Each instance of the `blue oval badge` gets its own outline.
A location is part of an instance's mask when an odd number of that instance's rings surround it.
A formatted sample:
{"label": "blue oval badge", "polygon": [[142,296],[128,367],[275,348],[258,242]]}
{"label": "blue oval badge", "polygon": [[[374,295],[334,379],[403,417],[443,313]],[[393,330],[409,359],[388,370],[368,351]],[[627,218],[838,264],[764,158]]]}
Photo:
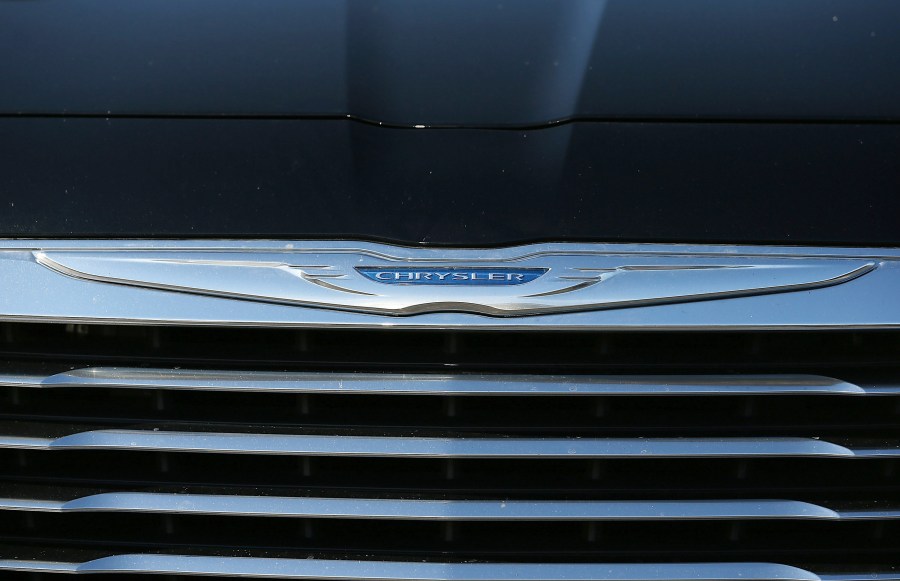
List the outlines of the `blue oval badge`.
{"label": "blue oval badge", "polygon": [[535,280],[548,272],[547,268],[461,267],[356,267],[357,271],[370,280],[384,284],[417,285],[477,286],[508,286],[524,284]]}

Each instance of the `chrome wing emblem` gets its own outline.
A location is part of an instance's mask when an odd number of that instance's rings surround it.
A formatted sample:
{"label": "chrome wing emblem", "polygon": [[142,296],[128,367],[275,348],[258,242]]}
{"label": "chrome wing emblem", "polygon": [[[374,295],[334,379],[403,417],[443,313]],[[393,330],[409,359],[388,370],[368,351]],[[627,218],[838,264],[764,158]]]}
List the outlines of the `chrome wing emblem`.
{"label": "chrome wing emblem", "polygon": [[501,260],[489,259],[490,251],[455,251],[445,254],[433,249],[407,249],[400,255],[390,255],[386,252],[346,249],[305,249],[278,251],[142,250],[34,251],[35,261],[57,272],[80,279],[236,299],[388,315],[411,315],[430,312],[466,312],[492,316],[518,316],[641,306],[804,290],[839,284],[862,275],[877,267],[875,262],[862,259],[739,256],[623,254],[555,251],[539,252]]}

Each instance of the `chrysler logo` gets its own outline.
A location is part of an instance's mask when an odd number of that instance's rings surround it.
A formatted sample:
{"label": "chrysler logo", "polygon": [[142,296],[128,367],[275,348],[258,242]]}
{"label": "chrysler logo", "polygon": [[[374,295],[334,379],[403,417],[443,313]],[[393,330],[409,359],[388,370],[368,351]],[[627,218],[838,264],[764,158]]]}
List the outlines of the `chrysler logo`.
{"label": "chrysler logo", "polygon": [[34,260],[55,272],[83,280],[230,299],[398,316],[440,312],[463,312],[491,316],[526,316],[735,298],[763,294],[811,289],[843,283],[876,268],[873,260],[818,257],[745,256],[726,254],[658,254],[643,250],[628,252],[591,251],[562,245],[491,250],[464,249],[442,250],[367,245],[359,249],[352,243],[309,243],[302,246],[259,250],[227,247],[208,249],[86,249],[34,251]]}
{"label": "chrysler logo", "polygon": [[519,285],[533,281],[542,276],[549,270],[545,268],[518,268],[452,267],[356,267],[357,271],[368,279],[385,284],[465,286],[487,285],[502,286]]}

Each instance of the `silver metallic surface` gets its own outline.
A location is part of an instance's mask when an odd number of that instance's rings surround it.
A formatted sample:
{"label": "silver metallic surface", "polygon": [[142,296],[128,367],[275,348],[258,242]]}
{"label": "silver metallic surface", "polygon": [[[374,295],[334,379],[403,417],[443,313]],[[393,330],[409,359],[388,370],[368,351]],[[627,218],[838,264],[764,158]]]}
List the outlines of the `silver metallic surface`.
{"label": "silver metallic surface", "polygon": [[433,395],[631,395],[900,395],[900,385],[857,385],[836,379],[814,375],[661,375],[650,376],[630,375],[475,375],[360,373],[297,373],[99,367],[89,367],[50,375],[18,375],[0,372],[0,386],[39,388],[96,388],[299,393],[323,394]]}
{"label": "silver metallic surface", "polygon": [[0,372],[0,386],[36,388],[95,388],[211,391],[268,392],[322,394],[435,395],[473,396],[634,395],[892,395],[900,394],[900,385],[873,385],[861,386],[828,377],[808,375],[689,375],[653,376],[526,375],[323,373],[261,372],[97,367],[79,369],[51,375],[18,375]]}
{"label": "silver metallic surface", "polygon": [[[24,241],[0,240],[0,320],[226,325],[427,328],[641,328],[666,329],[876,328],[900,327],[900,302],[893,300],[900,281],[900,251],[893,249],[848,249],[669,245],[546,244],[497,249],[453,249],[411,248],[359,242],[189,241]],[[360,275],[356,266],[386,266],[398,267],[545,268],[549,271],[534,281],[511,286],[425,286],[379,283]]]}
{"label": "silver metallic surface", "polygon": [[[34,252],[35,261],[59,273],[83,280],[236,299],[388,315],[403,315],[454,311],[498,316],[531,315],[649,305],[812,289],[845,283],[876,268],[872,260],[782,258],[692,257],[613,256],[597,253],[561,253],[531,250],[506,260],[492,260],[476,254],[469,259],[425,258],[400,259],[369,251],[330,251],[323,249],[297,249],[286,252],[253,253],[235,252],[106,251],[85,252],[54,250]],[[430,282],[437,274],[394,271],[394,275],[408,274],[410,283],[385,285],[362,274],[358,269],[411,265],[457,269],[451,272],[467,283],[479,276],[505,278],[513,275],[500,271],[512,265],[547,272],[535,280],[516,286],[417,286],[413,277],[425,274]]]}
{"label": "silver metallic surface", "polygon": [[51,572],[81,574],[127,573],[198,575],[217,575],[229,577],[264,577],[278,579],[318,579],[352,581],[444,581],[450,579],[454,581],[864,581],[892,581],[900,579],[900,572],[873,572],[821,574],[790,566],[771,563],[630,563],[626,564],[510,563],[446,563],[231,557],[219,557],[143,554],[111,556],[82,563],[59,563],[43,561],[0,560],[0,570],[27,572]]}
{"label": "silver metallic surface", "polygon": [[0,436],[0,448],[20,449],[69,450],[85,449],[165,451],[363,457],[457,458],[514,458],[719,457],[833,457],[837,458],[900,457],[900,444],[878,447],[850,447],[814,438],[784,437],[760,438],[475,438],[395,437],[221,433],[126,430],[95,430],[54,438]]}
{"label": "silver metallic surface", "polygon": [[0,510],[63,513],[129,513],[196,514],[224,516],[249,516],[446,521],[593,521],[768,520],[780,519],[803,520],[883,520],[900,518],[900,508],[872,510],[836,510],[807,502],[769,499],[676,501],[672,500],[610,501],[560,501],[522,500],[500,501],[466,500],[417,500],[217,495],[116,492],[98,494],[67,501],[0,498]]}

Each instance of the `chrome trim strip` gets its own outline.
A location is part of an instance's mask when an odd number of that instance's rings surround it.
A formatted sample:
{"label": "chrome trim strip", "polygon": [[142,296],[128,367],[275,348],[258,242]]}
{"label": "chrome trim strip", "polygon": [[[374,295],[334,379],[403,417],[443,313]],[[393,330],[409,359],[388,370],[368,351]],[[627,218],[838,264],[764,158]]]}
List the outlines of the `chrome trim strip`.
{"label": "chrome trim strip", "polygon": [[789,437],[757,438],[614,438],[607,439],[572,438],[456,438],[254,434],[121,430],[97,430],[78,433],[54,439],[46,439],[0,436],[0,448],[23,449],[70,450],[93,449],[143,451],[170,451],[216,453],[367,457],[445,458],[604,458],[777,457],[824,457],[845,458],[900,457],[900,446],[851,448],[818,439]]}
{"label": "chrome trim strip", "polygon": [[544,563],[449,563],[267,558],[132,554],[106,557],[83,563],[55,563],[36,561],[0,560],[0,570],[31,572],[59,572],[79,574],[128,573],[196,575],[217,575],[229,577],[263,577],[279,579],[323,579],[335,581],[646,581],[825,581],[852,581],[866,579],[880,581],[900,579],[897,573],[868,573],[819,576],[812,572],[790,566],[771,563],[671,563],[663,564],[641,563],[558,564]]}
{"label": "chrome trim strip", "polygon": [[621,501],[551,501],[411,500],[180,494],[115,492],[98,494],[67,501],[28,499],[0,499],[0,510],[60,513],[107,513],[200,514],[222,516],[263,516],[267,517],[441,521],[670,521],[693,520],[884,520],[900,518],[900,508],[880,510],[835,510],[807,502],[788,500],[706,500],[684,501],[661,500]]}
{"label": "chrome trim strip", "polygon": [[297,373],[121,368],[99,368],[78,369],[49,376],[0,374],[0,386],[36,388],[99,388],[301,393],[306,394],[341,394],[493,396],[609,395],[895,395],[900,395],[900,385],[860,386],[827,377],[808,375],[761,375],[579,376],[485,375],[335,373]]}
{"label": "chrome trim strip", "polygon": [[79,564],[75,563],[21,560],[0,560],[0,570],[19,572],[42,573],[66,573],[73,574],[78,572]]}
{"label": "chrome trim strip", "polygon": [[[319,241],[182,241],[0,240],[0,275],[5,291],[0,296],[0,320],[133,324],[379,328],[588,329],[869,329],[900,328],[900,302],[894,300],[894,290],[900,286],[900,249],[858,249],[628,244],[540,244],[497,249],[453,249],[411,248],[361,242]],[[326,275],[291,270],[299,257],[318,257],[324,263],[303,261],[315,267],[331,266],[329,257],[351,264],[354,257],[394,264],[531,267],[546,260],[551,271],[537,281],[512,287],[462,287],[466,292],[440,285],[417,288],[371,282],[379,291],[361,295],[352,272],[327,274],[327,284],[349,289],[347,293],[322,286]],[[264,278],[229,275],[216,283],[216,276],[197,287],[200,292],[224,290],[210,287],[226,283],[228,296],[248,295],[243,299],[99,282],[62,274],[38,263],[40,256],[57,262],[65,257],[95,266],[115,263],[118,274],[151,284],[160,273],[178,283],[164,288],[190,286],[199,274],[193,269],[246,268],[271,272]],[[671,271],[678,280],[661,284],[653,269]],[[508,289],[528,290],[531,298],[514,298]],[[164,255],[168,267],[147,257]],[[574,286],[545,289],[563,280]],[[144,280],[146,264],[157,273]],[[279,297],[291,299],[292,304],[278,304]],[[334,309],[371,309],[365,313]],[[394,299],[371,298],[379,292]]]}
{"label": "chrome trim strip", "polygon": [[[431,255],[429,266],[409,267],[413,262],[397,258],[383,259],[363,250],[331,252],[298,248],[278,254],[260,254],[245,252],[182,252],[142,250],[88,251],[33,251],[35,262],[59,274],[86,281],[240,300],[390,316],[403,316],[440,312],[457,312],[503,317],[568,313],[812,290],[846,283],[873,271],[879,264],[870,260],[785,258],[701,257],[622,257],[599,253],[565,253],[539,252],[506,260],[493,260],[472,254],[463,262]],[[408,282],[386,285],[363,274],[360,268],[387,269],[386,276],[409,277]],[[541,270],[544,274],[524,285],[525,271]]]}
{"label": "chrome trim strip", "polygon": [[[77,250],[179,250],[202,251],[248,251],[264,253],[280,253],[286,250],[301,249],[322,252],[352,252],[363,251],[373,256],[385,259],[400,258],[414,262],[431,262],[435,256],[458,261],[469,261],[472,249],[411,246],[363,241],[343,240],[210,239],[38,239],[0,238],[0,251]],[[705,256],[738,255],[755,257],[778,256],[790,257],[861,258],[875,260],[900,260],[900,247],[847,247],[772,245],[626,243],[587,243],[551,242],[476,249],[504,260],[547,253],[556,254],[583,253],[638,254],[685,256]]]}

